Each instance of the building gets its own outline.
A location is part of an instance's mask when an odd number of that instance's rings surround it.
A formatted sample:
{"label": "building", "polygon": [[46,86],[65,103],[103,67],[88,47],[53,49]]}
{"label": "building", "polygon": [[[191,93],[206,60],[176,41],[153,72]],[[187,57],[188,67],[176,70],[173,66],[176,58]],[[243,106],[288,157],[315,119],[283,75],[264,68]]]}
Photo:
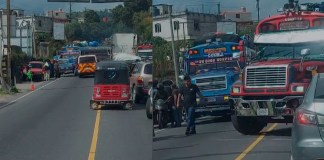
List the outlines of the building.
{"label": "building", "polygon": [[252,22],[252,13],[247,11],[245,7],[242,7],[241,10],[237,11],[225,11],[221,13],[223,14],[221,14],[224,20],[228,20],[238,22]]}
{"label": "building", "polygon": [[[34,15],[32,16],[28,16],[24,15],[24,10],[12,10],[11,23],[11,45],[20,46],[23,52],[24,52],[30,57],[39,58],[37,57],[49,56],[48,42],[46,42],[41,38],[37,40],[38,44],[34,44],[36,43],[37,34],[44,33],[51,34],[55,40],[65,40],[64,29],[64,25],[69,22],[67,14],[61,9],[57,11],[49,11],[46,16],[38,16]],[[7,43],[7,30],[6,9],[0,9],[0,14],[2,14],[0,22],[1,22],[0,29],[2,30],[1,35],[5,46]]]}
{"label": "building", "polygon": [[[210,32],[216,32],[217,23],[221,18],[214,14],[198,13],[194,12],[184,11],[185,12],[172,13],[172,20],[174,36],[174,40],[184,40],[195,39],[204,34]],[[153,36],[158,36],[168,41],[172,41],[171,35],[171,31],[169,13],[169,5],[161,4],[153,6],[152,10],[153,14]]]}
{"label": "building", "polygon": [[69,22],[69,18],[70,18],[68,14],[61,9],[60,9],[56,11],[52,10],[53,11],[48,11],[46,16],[48,17],[52,17],[55,21],[56,22],[62,22],[64,23]]}

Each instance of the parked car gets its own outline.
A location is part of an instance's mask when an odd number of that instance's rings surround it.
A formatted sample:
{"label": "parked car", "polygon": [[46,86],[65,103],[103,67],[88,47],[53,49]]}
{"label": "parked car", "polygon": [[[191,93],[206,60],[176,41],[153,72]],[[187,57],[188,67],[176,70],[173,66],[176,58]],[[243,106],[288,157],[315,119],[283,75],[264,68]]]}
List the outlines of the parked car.
{"label": "parked car", "polygon": [[44,80],[44,67],[43,69],[44,63],[40,61],[33,61],[29,62],[29,63],[28,67],[32,75],[32,79],[35,80],[41,81]]}
{"label": "parked car", "polygon": [[132,70],[130,77],[130,84],[132,88],[133,94],[134,95],[133,100],[136,102],[134,103],[138,103],[143,100],[144,101],[146,101],[147,100],[142,98],[144,97],[147,98],[148,96],[148,92],[152,84],[152,70],[153,70],[152,66],[152,62],[140,62],[136,63]]}
{"label": "parked car", "polygon": [[322,159],[324,158],[324,101],[324,74],[321,73],[314,76],[312,80],[304,97],[302,104],[296,110],[293,122],[292,131],[292,144],[291,159],[295,160],[299,160]]}

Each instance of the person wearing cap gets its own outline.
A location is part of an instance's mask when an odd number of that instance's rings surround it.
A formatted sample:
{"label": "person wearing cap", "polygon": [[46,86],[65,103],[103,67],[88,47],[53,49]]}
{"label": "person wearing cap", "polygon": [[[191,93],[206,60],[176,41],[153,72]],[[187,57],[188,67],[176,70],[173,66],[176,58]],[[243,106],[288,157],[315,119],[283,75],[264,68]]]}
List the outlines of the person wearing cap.
{"label": "person wearing cap", "polygon": [[200,95],[199,96],[202,102],[205,102],[205,100],[199,89],[197,85],[191,83],[191,79],[190,76],[186,75],[184,78],[184,85],[180,88],[177,100],[177,107],[181,106],[180,105],[180,97],[184,96],[183,97],[183,105],[186,111],[187,115],[187,127],[185,133],[185,135],[196,134],[195,121],[195,108],[198,106],[196,98],[197,99],[196,95]]}

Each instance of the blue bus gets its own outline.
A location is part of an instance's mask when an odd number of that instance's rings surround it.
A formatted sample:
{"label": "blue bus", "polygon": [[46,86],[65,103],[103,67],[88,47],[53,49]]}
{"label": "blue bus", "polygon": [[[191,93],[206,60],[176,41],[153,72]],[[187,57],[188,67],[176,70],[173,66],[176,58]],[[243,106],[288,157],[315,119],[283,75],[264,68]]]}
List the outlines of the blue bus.
{"label": "blue bus", "polygon": [[243,53],[243,46],[240,46],[239,43],[233,42],[222,42],[217,40],[215,41],[205,42],[205,44],[201,44],[191,48],[184,54],[183,65],[183,70],[184,74],[188,75],[192,78],[192,83],[197,85],[200,90],[207,101],[204,105],[199,105],[195,112],[197,116],[207,115],[218,116],[226,116],[230,115],[229,99],[230,91],[232,84],[238,80],[241,70],[245,65]]}

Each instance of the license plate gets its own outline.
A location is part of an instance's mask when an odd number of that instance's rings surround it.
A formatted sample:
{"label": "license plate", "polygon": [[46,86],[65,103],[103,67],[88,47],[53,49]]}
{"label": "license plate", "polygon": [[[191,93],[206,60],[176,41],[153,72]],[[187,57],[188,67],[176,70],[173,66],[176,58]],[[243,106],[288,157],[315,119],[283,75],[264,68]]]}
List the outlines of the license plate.
{"label": "license plate", "polygon": [[265,116],[269,115],[268,110],[268,108],[259,108],[261,109],[257,109],[257,115],[261,116]]}
{"label": "license plate", "polygon": [[214,97],[210,97],[206,100],[209,102],[215,102],[216,100],[216,98]]}

